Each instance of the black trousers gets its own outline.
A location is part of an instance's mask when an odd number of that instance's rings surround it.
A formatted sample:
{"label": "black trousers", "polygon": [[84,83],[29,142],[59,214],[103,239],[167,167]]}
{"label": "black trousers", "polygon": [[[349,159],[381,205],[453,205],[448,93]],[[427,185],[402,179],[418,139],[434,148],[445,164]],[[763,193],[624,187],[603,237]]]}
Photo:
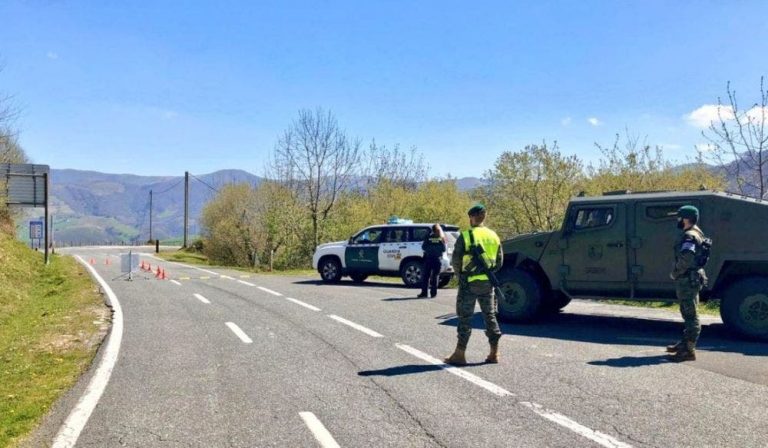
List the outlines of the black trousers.
{"label": "black trousers", "polygon": [[424,259],[424,269],[422,273],[422,287],[421,294],[426,295],[428,288],[432,296],[436,295],[438,286],[439,276],[441,268],[441,262],[440,258],[432,257],[428,257]]}

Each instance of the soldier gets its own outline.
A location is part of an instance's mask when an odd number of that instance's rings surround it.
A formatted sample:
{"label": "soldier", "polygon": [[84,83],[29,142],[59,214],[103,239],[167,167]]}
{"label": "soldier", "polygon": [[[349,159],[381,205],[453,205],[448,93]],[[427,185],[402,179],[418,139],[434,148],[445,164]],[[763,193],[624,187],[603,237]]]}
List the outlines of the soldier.
{"label": "soldier", "polygon": [[466,365],[465,351],[471,334],[471,320],[475,307],[475,303],[479,302],[485,321],[486,332],[490,345],[490,353],[486,359],[487,363],[499,363],[498,346],[501,333],[497,319],[497,304],[494,297],[494,290],[487,275],[480,272],[480,268],[474,262],[471,255],[471,248],[475,245],[482,246],[488,265],[495,271],[502,267],[503,257],[500,240],[497,234],[483,225],[486,215],[486,208],[481,204],[477,204],[468,210],[470,229],[463,231],[455,244],[451,264],[460,281],[456,302],[456,307],[458,319],[458,341],[454,352],[444,360],[447,364],[460,365]]}
{"label": "soldier", "polygon": [[706,276],[696,256],[702,252],[702,244],[705,238],[701,229],[696,225],[699,218],[699,210],[690,204],[679,208],[676,214],[678,218],[678,228],[683,230],[674,247],[675,255],[675,263],[669,278],[675,281],[676,293],[677,297],[680,302],[680,309],[684,322],[683,339],[675,344],[668,346],[667,351],[671,353],[670,359],[676,362],[696,360],[695,348],[701,329],[697,312],[697,307],[699,300],[699,292],[706,283]]}

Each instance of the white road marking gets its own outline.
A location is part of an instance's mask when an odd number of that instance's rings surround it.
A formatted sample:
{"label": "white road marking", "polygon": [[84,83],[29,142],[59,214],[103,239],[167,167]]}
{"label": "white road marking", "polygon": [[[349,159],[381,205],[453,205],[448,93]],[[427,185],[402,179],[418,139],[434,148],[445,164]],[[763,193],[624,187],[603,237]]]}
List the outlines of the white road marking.
{"label": "white road marking", "polygon": [[336,315],[327,315],[332,319],[349,326],[370,336],[380,338],[384,336],[380,334],[359,324],[353,322],[345,319]]}
{"label": "white road marking", "polygon": [[257,288],[267,293],[277,296],[282,296],[282,294],[280,293],[264,287],[258,286]]}
{"label": "white road marking", "polygon": [[223,279],[234,280],[234,278],[230,276],[224,275],[219,276]]}
{"label": "white road marking", "polygon": [[457,367],[447,364],[442,361],[405,344],[394,344],[400,349],[424,361],[441,367],[447,371],[485,389],[494,394],[502,397],[515,395],[505,389],[478,377]]}
{"label": "white road marking", "polygon": [[208,270],[194,266],[183,263],[165,260],[154,255],[147,253],[142,254],[166,263],[174,264],[185,267],[190,268],[207,273],[218,276],[221,274]]}
{"label": "white road marking", "polygon": [[306,303],[296,299],[292,298],[286,297],[286,300],[290,301],[304,307],[317,312],[317,311],[321,311],[321,309],[312,305]]}
{"label": "white road marking", "polygon": [[239,283],[244,284],[248,286],[256,286],[255,284],[242,280],[238,280]]}
{"label": "white road marking", "polygon": [[112,326],[107,344],[104,350],[104,354],[84,393],[59,430],[52,444],[53,448],[73,447],[105,389],[118,358],[123,332],[123,316],[120,304],[115,294],[102,277],[81,257],[77,256],[78,261],[88,269],[93,277],[97,280],[108,297],[112,310]]}
{"label": "white road marking", "polygon": [[226,322],[226,324],[234,334],[244,342],[244,343],[249,344],[253,342],[237,325],[231,322]]}
{"label": "white road marking", "polygon": [[572,420],[567,417],[547,409],[538,404],[529,402],[520,402],[520,404],[530,409],[537,414],[574,432],[593,441],[602,446],[608,448],[630,448],[633,446],[620,441],[609,435],[593,430],[578,423]]}
{"label": "white road marking", "polygon": [[177,281],[172,279],[171,281],[170,279],[170,282],[179,286],[183,285],[181,283]]}
{"label": "white road marking", "polygon": [[194,296],[200,301],[205,304],[210,304],[211,302],[206,298],[200,294],[196,293],[194,293]]}
{"label": "white road marking", "polygon": [[341,448],[335,440],[319,419],[311,412],[300,412],[299,414],[316,439],[323,448]]}

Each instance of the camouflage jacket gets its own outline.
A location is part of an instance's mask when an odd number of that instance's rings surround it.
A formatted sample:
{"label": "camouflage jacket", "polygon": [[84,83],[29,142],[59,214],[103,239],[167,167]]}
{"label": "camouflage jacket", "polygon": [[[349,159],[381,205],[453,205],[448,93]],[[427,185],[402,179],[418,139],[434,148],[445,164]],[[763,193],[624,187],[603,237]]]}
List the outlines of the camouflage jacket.
{"label": "camouflage jacket", "polygon": [[676,242],[674,247],[675,259],[675,263],[670,276],[674,279],[678,279],[687,273],[691,271],[700,269],[696,261],[696,252],[701,250],[702,241],[704,240],[704,234],[698,226],[694,225],[693,227],[681,233]]}

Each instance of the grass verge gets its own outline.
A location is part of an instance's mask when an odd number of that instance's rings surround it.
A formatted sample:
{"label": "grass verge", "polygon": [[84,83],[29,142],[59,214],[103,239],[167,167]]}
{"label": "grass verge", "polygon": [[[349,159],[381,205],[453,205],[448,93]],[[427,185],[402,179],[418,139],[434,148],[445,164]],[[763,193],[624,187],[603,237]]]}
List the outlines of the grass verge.
{"label": "grass verge", "polygon": [[[606,303],[624,305],[638,307],[662,309],[673,311],[679,311],[679,305],[677,302],[667,301],[640,301],[618,300],[608,300],[600,302]],[[700,303],[698,310],[700,314],[706,315],[719,316],[720,314],[720,302],[716,300],[711,300],[704,303]]]}
{"label": "grass verge", "polygon": [[49,265],[44,265],[41,253],[35,252],[5,234],[0,233],[0,379],[0,447],[15,446],[35,427],[60,395],[70,388],[91,363],[97,349],[107,331],[110,313],[89,275],[73,258],[53,256]]}

